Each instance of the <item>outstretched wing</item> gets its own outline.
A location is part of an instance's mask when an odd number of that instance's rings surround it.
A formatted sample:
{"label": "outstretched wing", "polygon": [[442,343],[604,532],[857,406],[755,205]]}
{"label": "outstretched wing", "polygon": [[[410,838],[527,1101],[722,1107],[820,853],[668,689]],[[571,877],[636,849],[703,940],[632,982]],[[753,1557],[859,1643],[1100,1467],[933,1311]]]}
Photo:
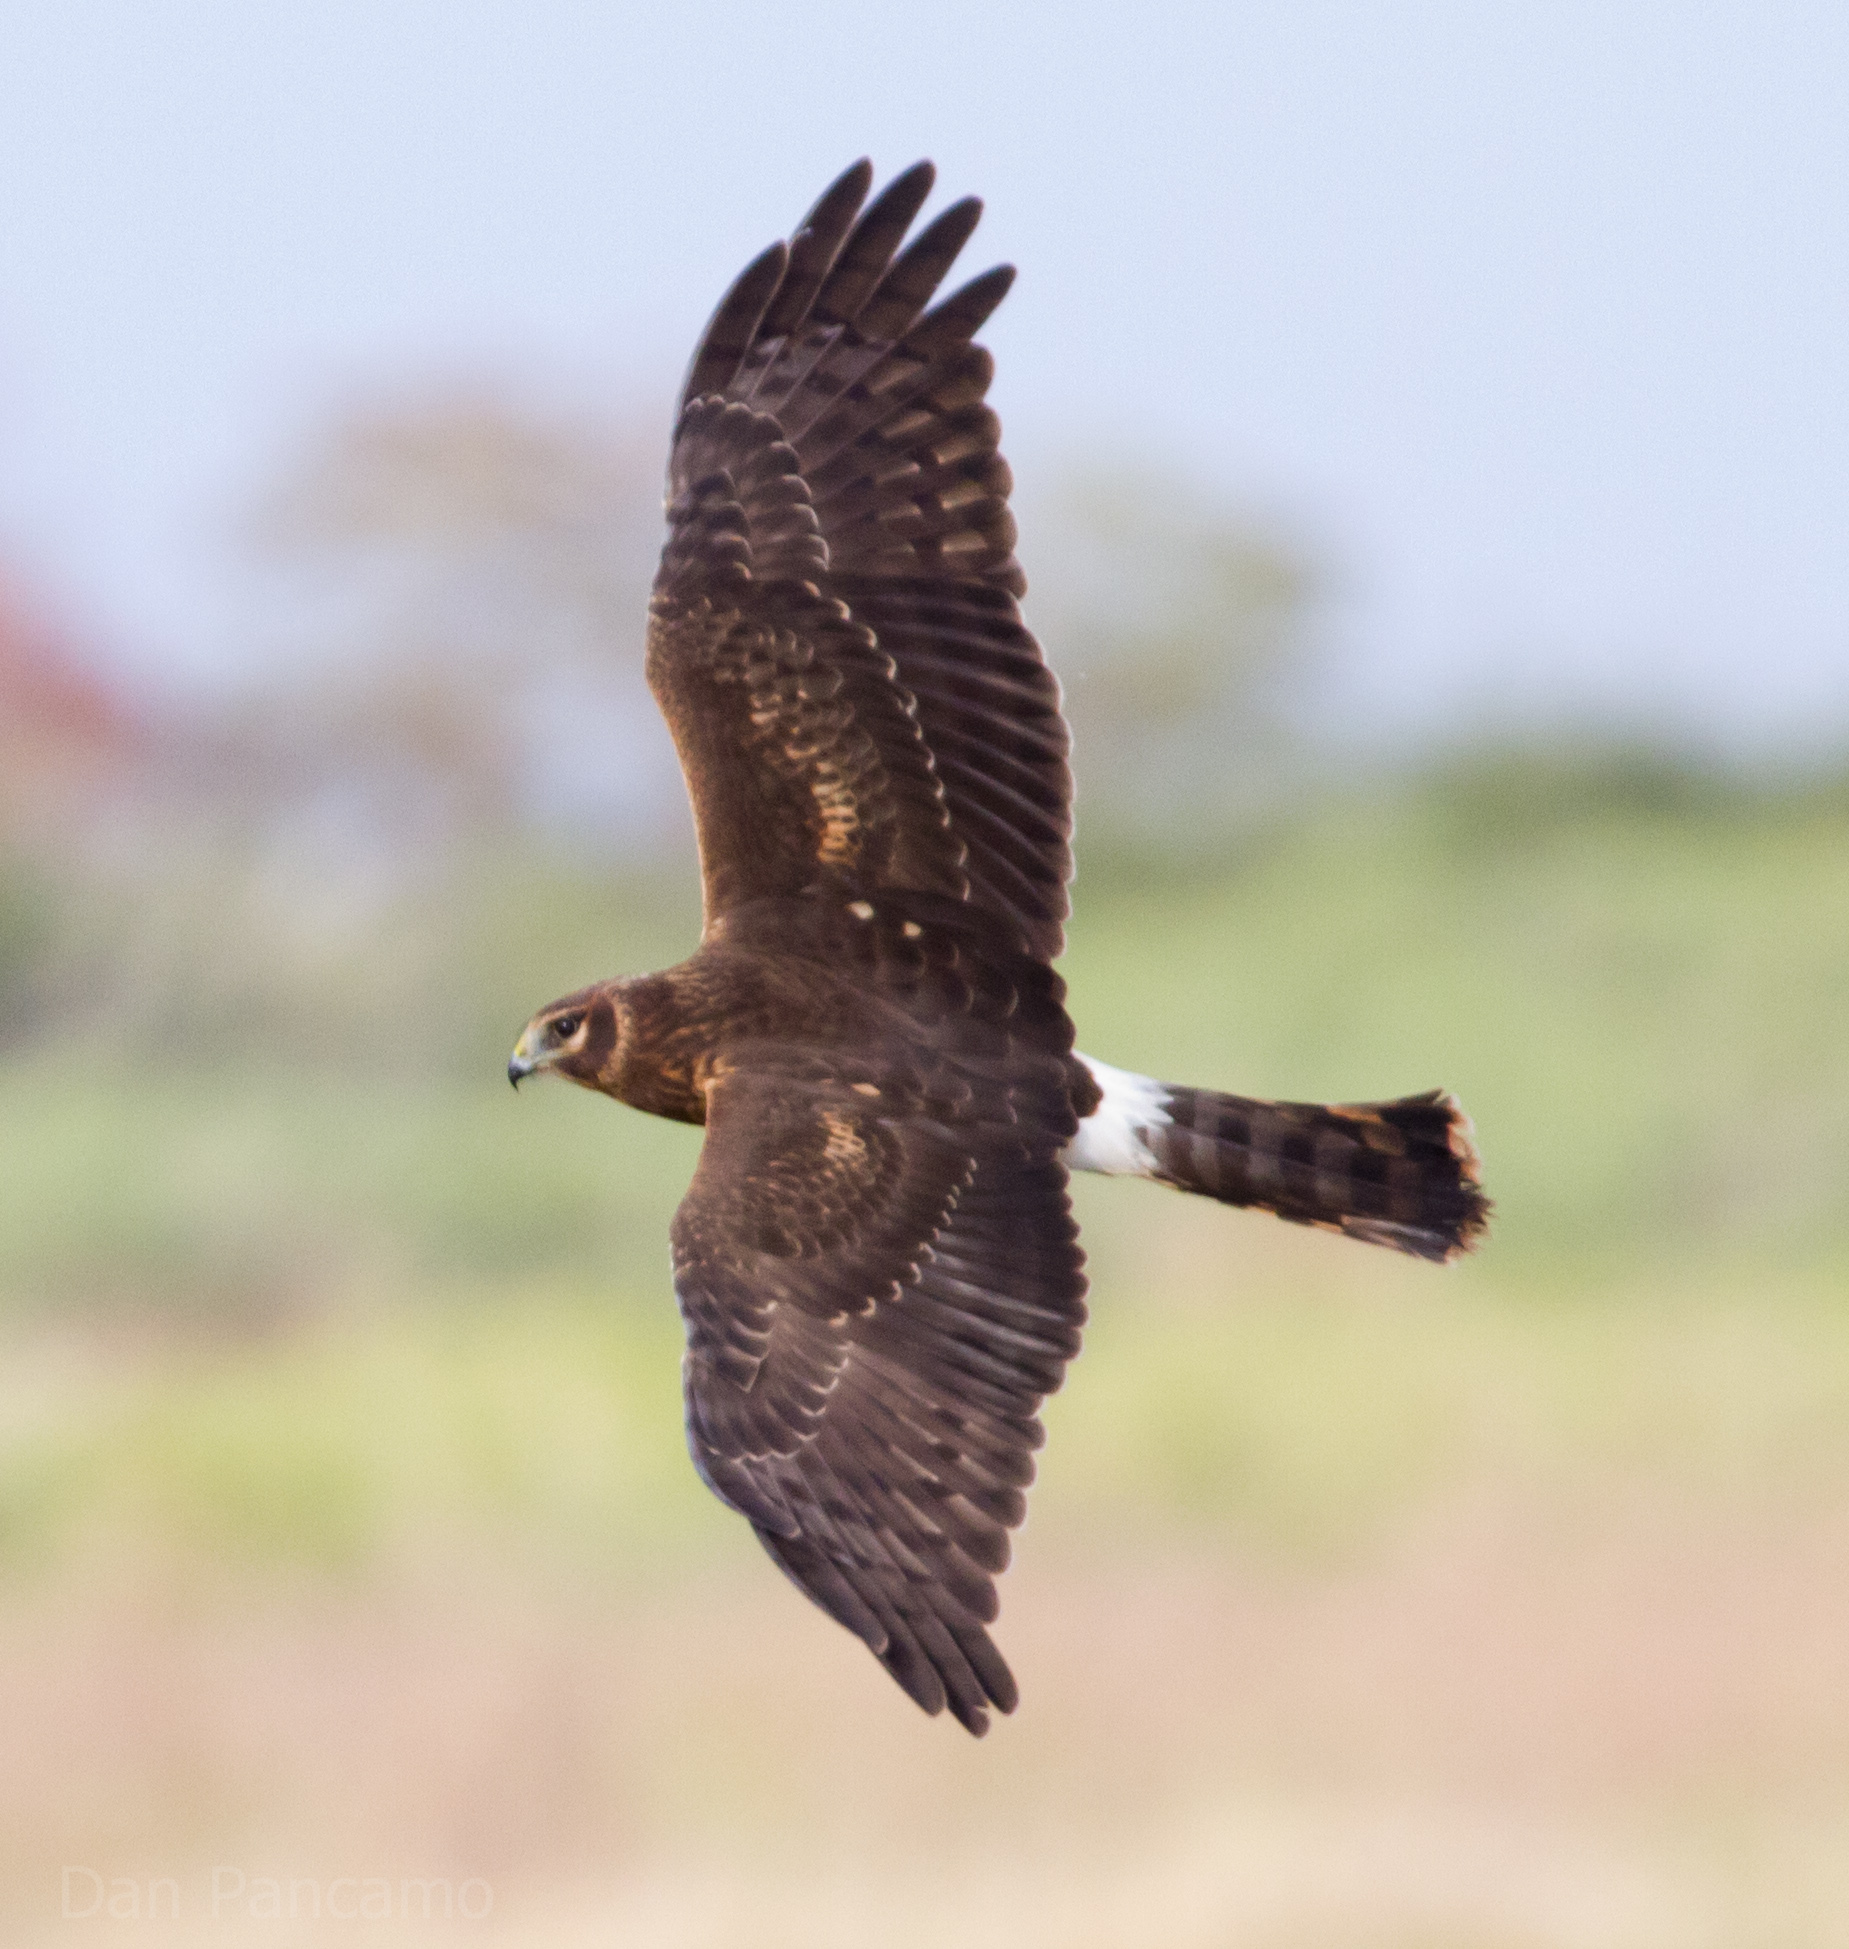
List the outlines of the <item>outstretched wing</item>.
{"label": "outstretched wing", "polygon": [[925,162],[902,174],[863,212],[872,169],[859,162],[825,193],[789,245],[775,245],[746,269],[713,316],[689,370],[670,465],[670,537],[653,601],[648,674],[680,747],[700,835],[709,922],[752,894],[793,891],[838,868],[862,882],[947,893],[1011,918],[1045,959],[1060,952],[1071,868],[1069,743],[1054,680],[1018,611],[1022,589],[997,418],[984,402],[994,363],[972,338],[1013,281],[1003,266],[926,309],[981,213],[975,198],[955,204],[899,249],[934,180]]}
{"label": "outstretched wing", "polygon": [[895,1050],[820,1064],[770,1048],[749,1052],[711,1088],[701,1163],[673,1226],[675,1284],[689,1334],[685,1374],[689,1444],[704,1480],[750,1522],[772,1556],[814,1601],[865,1641],[914,1701],[982,1733],[990,1704],[1011,1711],[1017,1689],[987,1630],[1042,1433],[1036,1410],[1079,1348],[1085,1282],[1058,1151],[1074,1128],[1059,1059],[1028,1055],[958,1064]]}

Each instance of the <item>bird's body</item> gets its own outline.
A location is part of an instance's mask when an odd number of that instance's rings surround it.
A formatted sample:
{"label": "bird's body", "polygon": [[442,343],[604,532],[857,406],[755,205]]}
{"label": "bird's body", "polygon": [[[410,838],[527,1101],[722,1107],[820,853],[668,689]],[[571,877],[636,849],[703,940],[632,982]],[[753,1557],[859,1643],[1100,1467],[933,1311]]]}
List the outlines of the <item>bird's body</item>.
{"label": "bird's body", "polygon": [[1485,1221],[1467,1123],[1448,1096],[1357,1106],[1276,1104],[1168,1086],[1077,1055],[1057,973],[1070,878],[1071,784],[1057,686],[1024,622],[987,354],[971,341],[1013,275],[994,271],[925,310],[980,211],[958,203],[899,248],[932,183],[928,164],[904,173],[863,211],[872,173],[863,162],[830,187],[794,239],[751,264],[715,313],[689,371],[669,466],[669,536],[651,606],[647,669],[687,771],[701,851],[706,916],[698,952],[667,973],[599,984],[541,1010],[520,1040],[509,1075],[548,1069],[651,1113],[707,1126],[700,1162],[672,1229],[675,1287],[686,1324],[688,1439],[699,1471],[806,1593],[864,1640],[917,1702],[984,1731],[990,1704],[1012,1710],[1016,1688],[986,1629],[1041,1435],[1037,1408],[1078,1350],[1086,1282],[1065,1186],[1069,1167],[1141,1175],[1440,1260],[1470,1247]]}

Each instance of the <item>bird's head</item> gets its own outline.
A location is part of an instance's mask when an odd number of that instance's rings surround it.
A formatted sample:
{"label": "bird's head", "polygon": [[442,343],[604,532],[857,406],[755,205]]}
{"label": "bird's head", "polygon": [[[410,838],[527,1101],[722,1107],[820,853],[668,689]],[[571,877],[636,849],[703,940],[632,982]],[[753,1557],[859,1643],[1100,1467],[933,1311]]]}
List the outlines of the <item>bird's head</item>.
{"label": "bird's head", "polygon": [[590,988],[558,1000],[535,1015],[521,1035],[508,1064],[508,1079],[516,1086],[528,1076],[552,1072],[590,1089],[607,1087],[620,1040],[616,998],[605,988]]}

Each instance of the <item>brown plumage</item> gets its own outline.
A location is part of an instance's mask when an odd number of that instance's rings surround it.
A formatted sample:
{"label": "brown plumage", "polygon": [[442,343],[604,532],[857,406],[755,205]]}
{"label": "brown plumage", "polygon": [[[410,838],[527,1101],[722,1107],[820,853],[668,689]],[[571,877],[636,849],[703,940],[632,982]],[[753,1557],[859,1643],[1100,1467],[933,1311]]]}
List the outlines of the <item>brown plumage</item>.
{"label": "brown plumage", "polygon": [[1042,1434],[1037,1410],[1079,1348],[1086,1280],[1065,1186],[1069,1168],[1139,1175],[1438,1260],[1471,1249],[1487,1218],[1466,1120],[1446,1095],[1348,1107],[1269,1103],[1157,1083],[1078,1056],[1055,972],[1069,906],[1071,781],[1057,686],[1021,616],[1008,471],[985,397],[993,363],[972,338],[1013,280],[998,268],[930,306],[981,210],[958,202],[903,244],[934,180],[921,162],[867,203],[872,173],[862,161],[828,189],[793,238],[756,258],[722,301],[693,356],[669,460],[667,541],[651,604],[646,669],[683,761],[700,844],[705,918],[699,951],[667,973],[599,984],[541,1010],[520,1039],[509,1076],[548,1070],[649,1112],[707,1126],[699,1166],[672,1228],[674,1283],[687,1330],[686,1423],[695,1465],[802,1590],[866,1643],[914,1700],[980,1733],[1017,1690],[987,1630]]}

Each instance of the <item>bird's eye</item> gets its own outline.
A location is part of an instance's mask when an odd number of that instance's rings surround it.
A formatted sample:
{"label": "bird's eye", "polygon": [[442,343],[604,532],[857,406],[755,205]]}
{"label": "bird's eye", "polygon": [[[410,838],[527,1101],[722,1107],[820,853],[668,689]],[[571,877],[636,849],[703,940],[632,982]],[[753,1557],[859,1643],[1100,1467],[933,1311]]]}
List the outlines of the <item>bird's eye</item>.
{"label": "bird's eye", "polygon": [[568,1041],[577,1031],[581,1025],[583,1017],[576,1015],[569,1015],[555,1020],[550,1026],[554,1039],[560,1042]]}

